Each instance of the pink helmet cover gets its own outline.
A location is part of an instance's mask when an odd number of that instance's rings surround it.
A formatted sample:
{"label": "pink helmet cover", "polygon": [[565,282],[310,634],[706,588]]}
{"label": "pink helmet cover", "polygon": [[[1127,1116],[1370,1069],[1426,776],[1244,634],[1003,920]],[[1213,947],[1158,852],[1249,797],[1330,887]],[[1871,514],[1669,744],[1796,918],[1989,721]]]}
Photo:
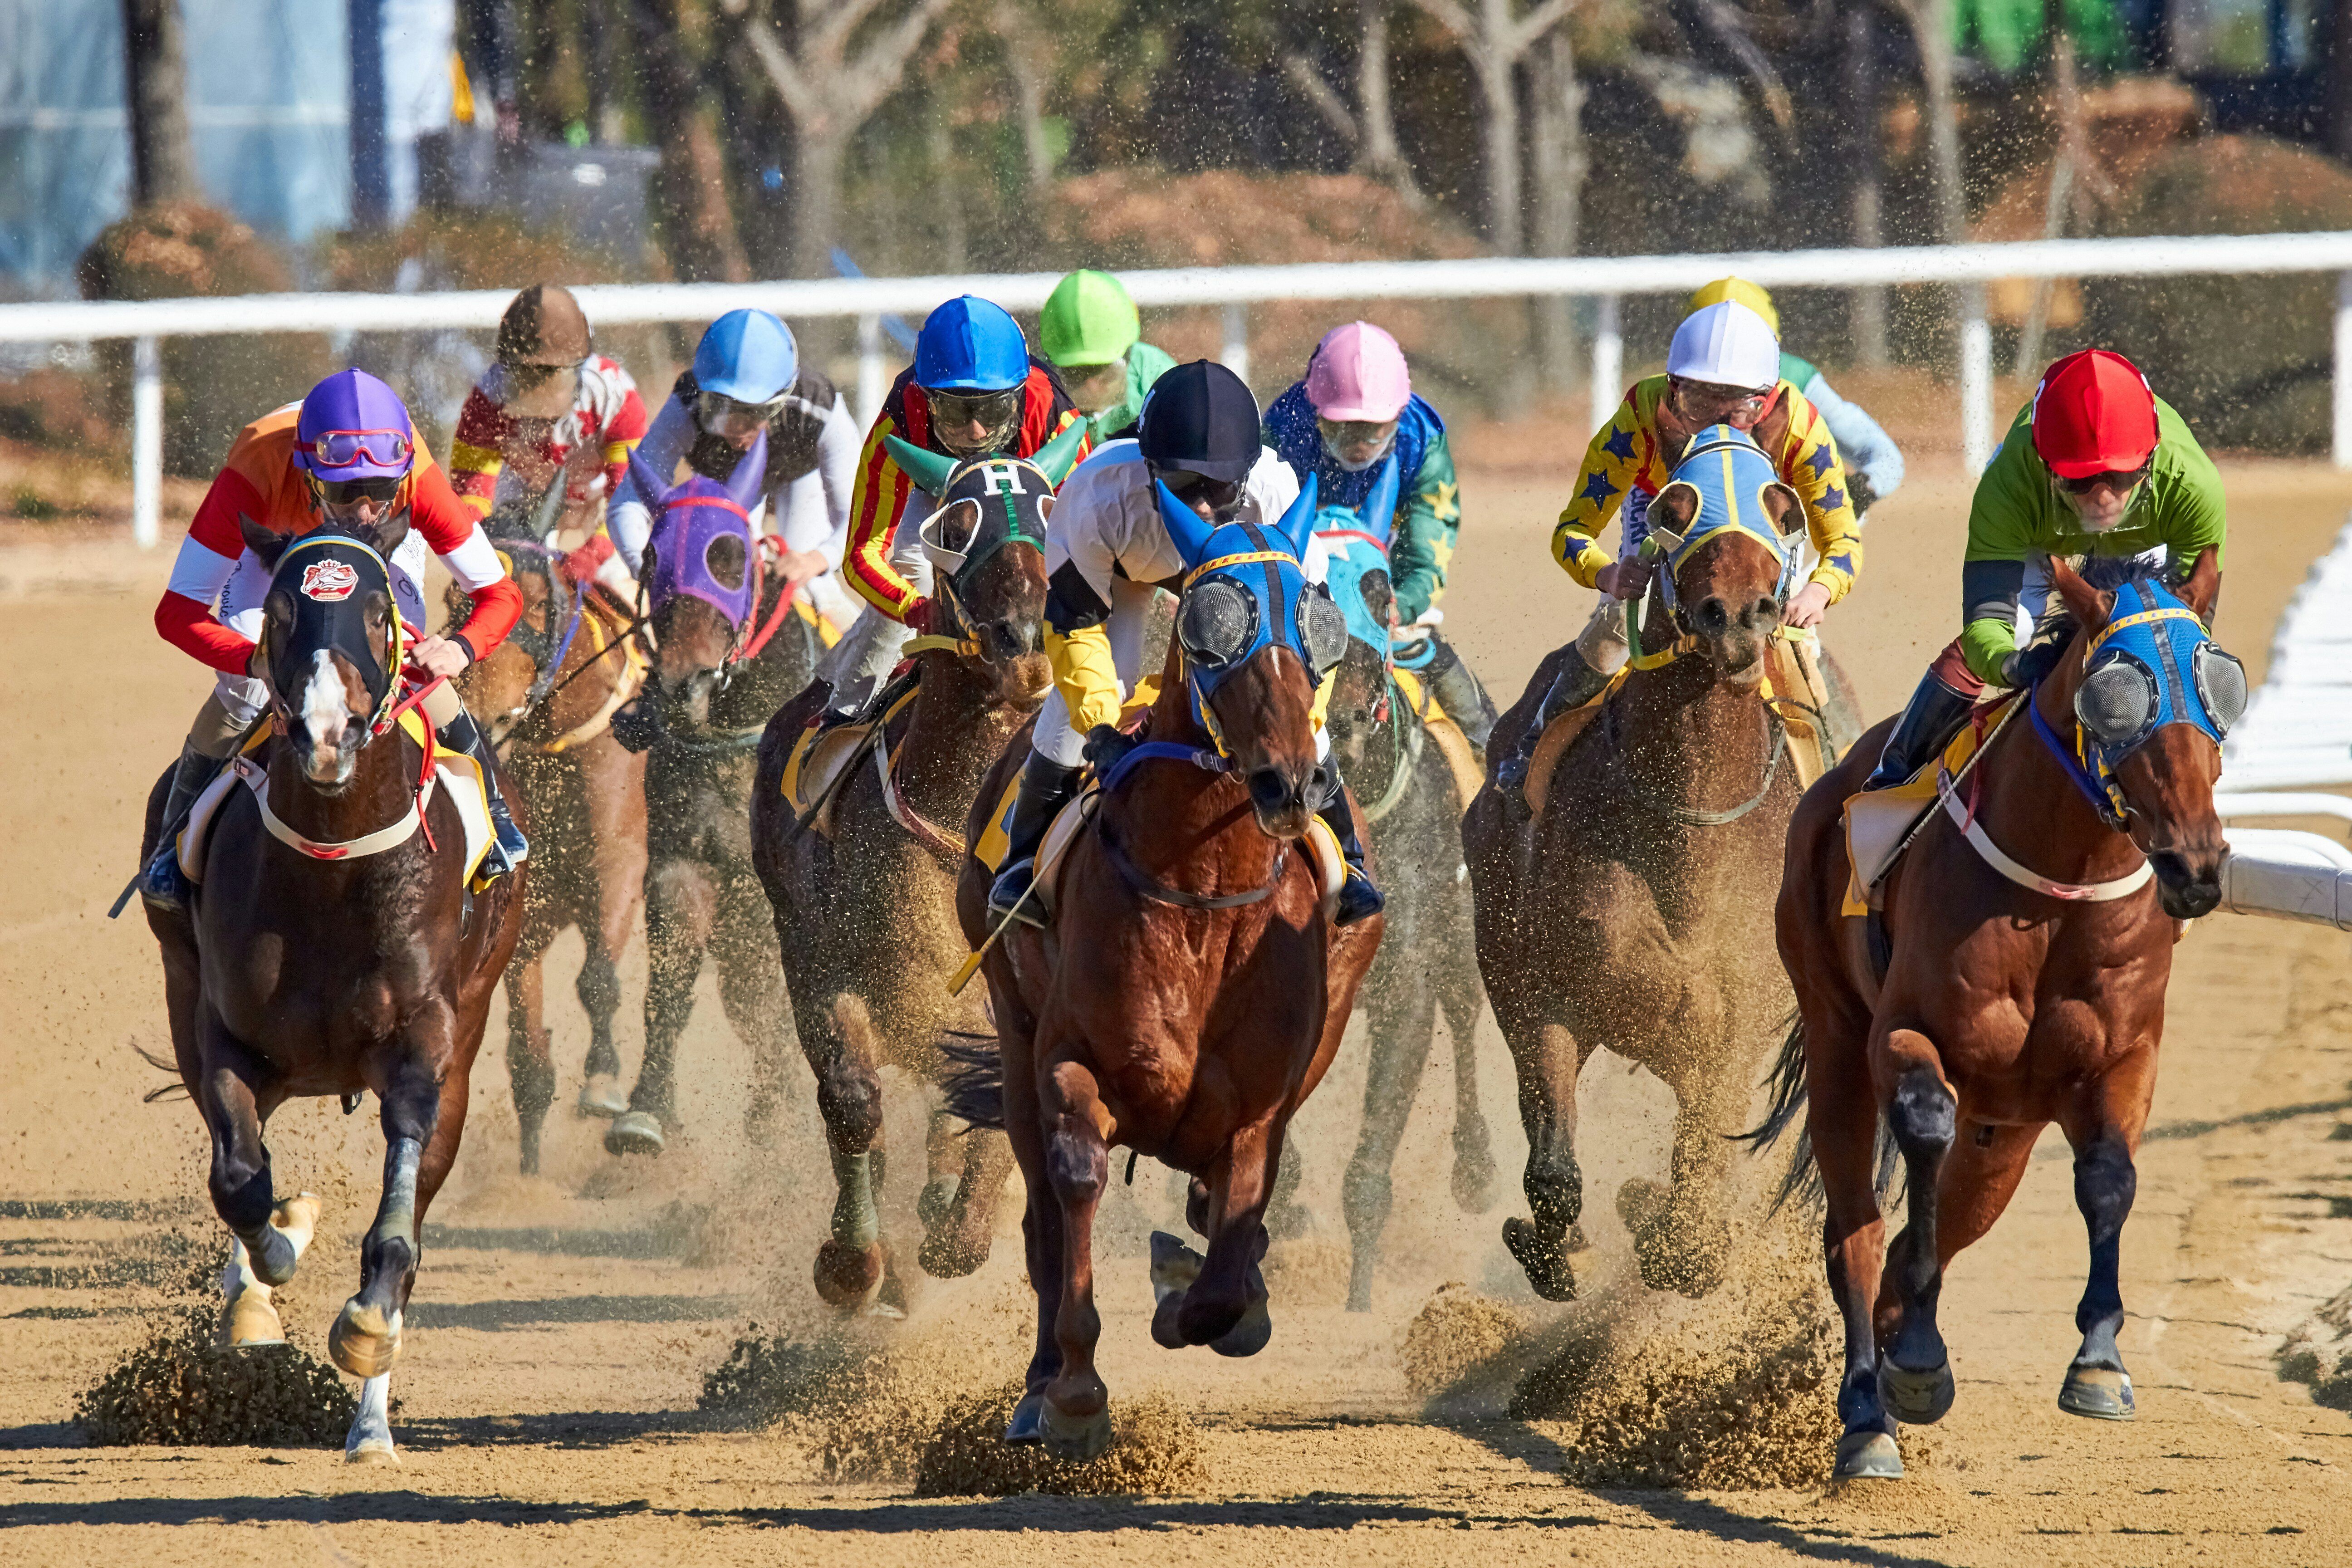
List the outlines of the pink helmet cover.
{"label": "pink helmet cover", "polygon": [[1399,418],[1411,395],[1410,374],[1403,353],[1394,339],[1380,327],[1359,321],[1335,328],[1322,338],[1310,362],[1306,379],[1307,397],[1320,417],[1332,420],[1383,422]]}

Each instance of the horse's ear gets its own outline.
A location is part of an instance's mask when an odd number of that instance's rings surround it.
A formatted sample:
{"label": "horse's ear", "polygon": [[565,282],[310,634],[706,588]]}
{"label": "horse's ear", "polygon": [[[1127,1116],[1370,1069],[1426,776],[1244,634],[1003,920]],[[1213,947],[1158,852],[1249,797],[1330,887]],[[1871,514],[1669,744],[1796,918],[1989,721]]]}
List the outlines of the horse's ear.
{"label": "horse's ear", "polygon": [[2095,636],[2105,630],[2110,617],[2110,597],[2087,584],[2063,558],[2053,555],[2049,558],[2049,570],[2052,583],[2071,616],[2088,636]]}
{"label": "horse's ear", "polygon": [[747,515],[758,505],[764,489],[767,463],[767,434],[764,425],[757,433],[752,446],[738,462],[729,477],[726,487],[730,499],[742,508]]}
{"label": "horse's ear", "polygon": [[278,560],[291,542],[293,536],[276,532],[257,522],[246,514],[238,512],[238,525],[246,547],[253,552],[265,567],[274,571]]}
{"label": "horse's ear", "polygon": [[1784,539],[1793,538],[1805,531],[1807,522],[1801,500],[1795,490],[1786,484],[1776,481],[1762,487],[1761,502],[1776,531]]}
{"label": "horse's ear", "polygon": [[1647,517],[1647,532],[1670,552],[1680,547],[1685,535],[1698,515],[1700,499],[1696,489],[1686,482],[1674,482],[1664,487],[1650,503]]}
{"label": "horse's ear", "polygon": [[1381,466],[1360,517],[1365,529],[1385,542],[1390,538],[1392,531],[1400,484],[1397,453],[1392,450]]}
{"label": "horse's ear", "polygon": [[657,515],[667,507],[670,488],[665,476],[656,473],[652,465],[644,458],[637,447],[631,447],[627,458],[628,469],[639,494],[650,510]]}
{"label": "horse's ear", "polygon": [[1088,424],[1083,416],[1072,419],[1066,427],[1038,450],[1031,460],[1045,473],[1050,484],[1058,488],[1076,462],[1078,451],[1088,432]]}
{"label": "horse's ear", "polygon": [[376,524],[366,532],[365,541],[387,563],[404,542],[410,531],[410,515],[407,509],[402,508]]}
{"label": "horse's ear", "polygon": [[937,499],[946,487],[956,468],[953,459],[915,446],[894,435],[885,435],[884,445],[893,462],[910,477],[916,486]]}
{"label": "horse's ear", "polygon": [[2217,604],[2221,583],[2218,548],[2210,546],[2200,553],[2180,592],[2181,601],[2193,610],[2210,631]]}
{"label": "horse's ear", "polygon": [[1205,521],[1175,496],[1162,481],[1154,480],[1154,487],[1162,521],[1178,552],[1188,569],[1197,566],[1206,556],[1206,548],[1215,526]]}
{"label": "horse's ear", "polygon": [[[1277,522],[1276,528],[1291,545],[1294,556],[1303,563],[1314,531],[1318,510],[1318,478],[1311,471],[1307,477],[1297,499]],[[1393,509],[1393,484],[1390,488],[1391,513]],[[1376,486],[1374,500],[1379,495]]]}

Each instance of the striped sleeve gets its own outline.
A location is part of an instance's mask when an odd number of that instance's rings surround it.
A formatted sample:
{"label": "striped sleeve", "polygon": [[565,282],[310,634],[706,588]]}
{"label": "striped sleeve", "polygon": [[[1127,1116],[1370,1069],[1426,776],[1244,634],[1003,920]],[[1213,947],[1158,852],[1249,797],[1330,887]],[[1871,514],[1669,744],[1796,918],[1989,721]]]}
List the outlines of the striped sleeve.
{"label": "striped sleeve", "polygon": [[891,458],[884,444],[886,437],[899,433],[897,420],[887,409],[873,425],[860,456],[851,499],[848,544],[845,556],[845,574],[855,591],[893,620],[901,620],[920,594],[892,566],[888,557],[898,522],[913,487],[910,479]]}
{"label": "striped sleeve", "polygon": [[500,444],[512,428],[511,419],[478,385],[470,391],[461,409],[450,452],[448,479],[458,498],[478,516],[486,516],[492,510],[499,477],[504,463]]}
{"label": "striped sleeve", "polygon": [[624,372],[625,391],[619,405],[598,436],[602,443],[601,458],[606,482],[605,494],[615,495],[626,471],[628,455],[643,441],[651,422],[645,404],[633,381],[626,381]]}
{"label": "striped sleeve", "polygon": [[210,668],[240,675],[246,670],[254,645],[214,617],[214,606],[246,548],[238,517],[267,515],[262,495],[247,476],[235,468],[224,468],[208,489],[175,559],[167,587],[157,606],[154,619],[161,637]]}
{"label": "striped sleeve", "polygon": [[1796,489],[1804,505],[1810,537],[1822,560],[1809,581],[1827,587],[1833,605],[1852,589],[1862,563],[1862,543],[1847,478],[1833,435],[1813,405],[1792,387],[1787,389],[1791,416],[1780,466],[1781,477]]}

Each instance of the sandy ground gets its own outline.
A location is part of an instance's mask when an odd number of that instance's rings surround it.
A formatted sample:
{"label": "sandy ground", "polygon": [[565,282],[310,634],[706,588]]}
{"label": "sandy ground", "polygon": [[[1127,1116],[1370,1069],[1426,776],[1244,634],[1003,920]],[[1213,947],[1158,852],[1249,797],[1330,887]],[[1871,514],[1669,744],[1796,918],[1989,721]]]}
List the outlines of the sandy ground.
{"label": "sandy ground", "polygon": [[[1475,1552],[1484,1561],[1958,1563],[2342,1562],[2352,1548],[2352,1422],[2273,1373],[2279,1340],[2352,1274],[2352,1010],[2336,933],[2224,917],[2205,921],[2179,952],[2168,1055],[2123,1257],[2138,1422],[2085,1423],[2054,1408],[2085,1257],[2063,1148],[2053,1134],[2003,1225],[1958,1265],[1943,1298],[1961,1397],[1910,1481],[1834,1490],[1596,1493],[1562,1480],[1559,1429],[1500,1418],[1496,1399],[1435,1419],[1407,1390],[1394,1349],[1400,1330],[1439,1282],[1465,1279],[1544,1321],[1497,1242],[1521,1156],[1507,1058],[1489,1022],[1479,1031],[1479,1092],[1507,1176],[1502,1205],[1464,1217],[1445,1193],[1451,1075],[1432,1071],[1398,1164],[1398,1204],[1377,1310],[1347,1315],[1337,1181],[1360,1118],[1361,1047],[1352,1046],[1298,1125],[1319,1232],[1276,1253],[1274,1343],[1250,1362],[1160,1352],[1149,1342],[1141,1236],[1172,1216],[1163,1173],[1148,1169],[1109,1205],[1102,1367],[1117,1399],[1162,1388],[1202,1427],[1210,1481],[1194,1495],[1092,1500],[915,1500],[905,1485],[828,1480],[780,1436],[696,1410],[699,1382],[750,1321],[820,1331],[807,1269],[832,1194],[807,1091],[782,1151],[754,1152],[736,1139],[746,1061],[707,987],[682,1053],[688,1142],[656,1167],[614,1168],[593,1124],[570,1118],[585,1026],[569,998],[576,941],[551,959],[561,1084],[543,1180],[518,1177],[499,1008],[484,1049],[464,1155],[432,1222],[396,1394],[401,1469],[352,1470],[332,1451],[87,1449],[68,1421],[74,1396],[143,1332],[168,1283],[217,1258],[222,1236],[203,1198],[201,1125],[184,1102],[140,1103],[160,1078],[133,1050],[167,1048],[155,949],[141,923],[102,919],[133,858],[137,805],[203,690],[203,677],[154,643],[148,616],[166,560],[14,530],[0,555],[0,667],[18,742],[0,763],[14,824],[0,844],[10,902],[0,922],[0,984],[14,1005],[0,1133],[0,1558],[18,1562],[1034,1562],[1059,1530],[1106,1559],[1363,1563]],[[1863,587],[1831,620],[1831,637],[1874,713],[1899,702],[1952,626],[1966,489],[1955,463],[1931,461],[1874,520]],[[1507,701],[1590,602],[1543,562],[1559,479],[1475,469],[1447,628]],[[2308,467],[2251,463],[2227,468],[2236,530],[2220,633],[2258,671],[2279,608],[2352,509],[2352,480]],[[280,1185],[320,1190],[331,1209],[299,1280],[281,1295],[294,1337],[314,1349],[352,1281],[382,1153],[373,1121],[318,1101],[289,1107],[271,1131]],[[1633,1318],[1672,1306],[1640,1290],[1608,1196],[1628,1174],[1663,1173],[1665,1093],[1604,1053],[1585,1075],[1583,1134],[1601,1296]],[[964,1385],[1007,1380],[1019,1369],[1023,1286],[1011,1232],[979,1276],[949,1285],[918,1279],[906,1341],[927,1345]],[[635,1066],[643,948],[631,955],[622,1050]],[[892,1178],[895,1234],[913,1236],[907,1158]],[[911,1155],[919,1127],[902,1094],[892,1141]]]}

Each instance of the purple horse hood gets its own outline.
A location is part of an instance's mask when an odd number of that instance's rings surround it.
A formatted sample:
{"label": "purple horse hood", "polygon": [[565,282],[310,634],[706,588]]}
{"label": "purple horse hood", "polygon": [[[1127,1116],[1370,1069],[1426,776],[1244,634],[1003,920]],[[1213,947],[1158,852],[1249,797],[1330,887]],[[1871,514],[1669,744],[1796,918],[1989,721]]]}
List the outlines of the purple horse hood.
{"label": "purple horse hood", "polygon": [[[654,565],[648,583],[649,605],[654,611],[680,594],[698,597],[720,611],[732,626],[740,627],[754,608],[756,590],[753,559],[756,547],[749,515],[759,501],[766,467],[766,432],[762,428],[725,484],[698,476],[671,488],[632,449],[628,461],[639,492],[656,514],[648,540]],[[737,541],[738,550],[724,549],[725,540]]]}

